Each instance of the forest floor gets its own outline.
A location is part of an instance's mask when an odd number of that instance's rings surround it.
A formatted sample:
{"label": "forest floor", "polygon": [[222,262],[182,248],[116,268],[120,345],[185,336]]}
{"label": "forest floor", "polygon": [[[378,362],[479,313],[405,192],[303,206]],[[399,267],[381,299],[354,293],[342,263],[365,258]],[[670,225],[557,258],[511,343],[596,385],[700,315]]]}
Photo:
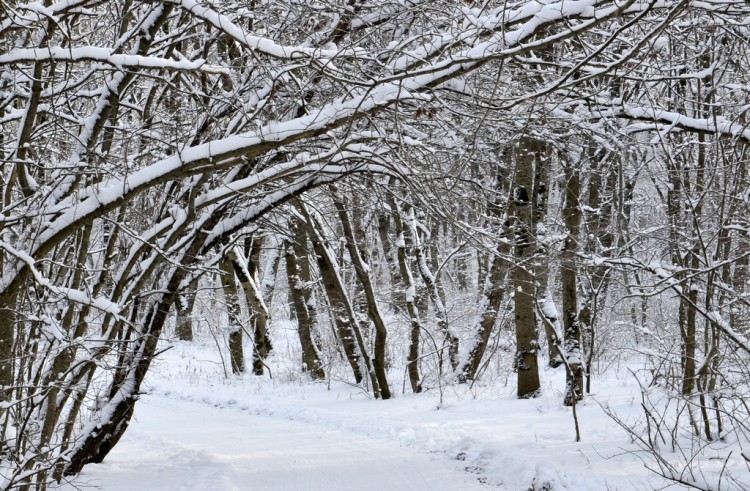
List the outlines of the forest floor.
{"label": "forest floor", "polygon": [[[535,399],[517,400],[512,381],[496,375],[491,383],[433,389],[415,396],[394,383],[395,398],[387,401],[374,400],[361,389],[341,381],[313,382],[302,380],[282,363],[271,364],[273,377],[225,376],[225,364],[214,346],[203,342],[175,343],[156,360],[128,432],[103,464],[87,466],[80,477],[63,487],[66,491],[96,487],[107,491],[248,490],[326,491],[406,490],[445,491],[475,490],[550,491],[688,489],[668,481],[646,468],[655,464],[649,453],[641,452],[628,433],[605,412],[606,408],[622,420],[637,426],[644,422],[640,386],[633,375],[638,366],[609,366],[605,379],[595,381],[593,393],[576,407],[582,442],[576,443],[572,409],[562,406],[563,369],[543,371],[543,394]],[[750,470],[733,443],[706,448],[695,460],[694,480],[712,483],[713,489],[750,489]],[[668,461],[680,462],[681,452],[664,451]]]}

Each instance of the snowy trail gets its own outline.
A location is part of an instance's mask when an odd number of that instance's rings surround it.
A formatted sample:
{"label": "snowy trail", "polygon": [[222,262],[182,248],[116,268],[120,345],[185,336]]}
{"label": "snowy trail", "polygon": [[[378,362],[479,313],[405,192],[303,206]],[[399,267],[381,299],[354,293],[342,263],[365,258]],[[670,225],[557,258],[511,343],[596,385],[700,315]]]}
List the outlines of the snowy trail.
{"label": "snowy trail", "polygon": [[164,396],[151,395],[143,398],[137,406],[136,417],[120,443],[103,464],[86,466],[77,486],[99,486],[105,491],[213,490],[222,491],[301,491],[305,490],[390,491],[427,490],[438,491],[487,490],[472,475],[464,471],[460,462],[448,460],[445,456],[424,454],[413,448],[400,446],[396,443],[276,416],[259,415],[235,408],[218,408],[204,403],[172,399]]}

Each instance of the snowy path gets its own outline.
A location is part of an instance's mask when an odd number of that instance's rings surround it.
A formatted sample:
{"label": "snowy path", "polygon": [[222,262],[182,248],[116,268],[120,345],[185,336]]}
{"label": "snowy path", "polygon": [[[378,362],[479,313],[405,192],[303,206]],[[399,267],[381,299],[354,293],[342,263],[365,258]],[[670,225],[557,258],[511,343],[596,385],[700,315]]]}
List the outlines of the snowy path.
{"label": "snowy path", "polygon": [[231,491],[305,490],[390,491],[425,490],[437,491],[486,490],[473,475],[463,471],[461,462],[448,460],[444,455],[421,454],[417,449],[400,446],[396,443],[276,416],[258,415],[235,408],[217,408],[207,404],[151,395],[139,401],[135,420],[121,442],[103,464],[86,466],[78,486],[99,486],[105,491],[153,491],[202,490]]}

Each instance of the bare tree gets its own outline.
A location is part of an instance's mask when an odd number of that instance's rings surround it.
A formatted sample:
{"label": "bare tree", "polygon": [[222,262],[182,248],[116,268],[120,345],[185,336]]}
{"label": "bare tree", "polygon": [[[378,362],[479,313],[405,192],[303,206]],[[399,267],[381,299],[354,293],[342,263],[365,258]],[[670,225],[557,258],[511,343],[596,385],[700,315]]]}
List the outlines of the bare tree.
{"label": "bare tree", "polygon": [[[311,209],[288,207],[289,202],[356,175],[378,184],[392,177],[409,188],[413,207],[446,219],[454,191],[482,188],[481,174],[495,175],[477,164],[500,139],[511,142],[528,133],[529,118],[583,127],[586,120],[615,131],[630,123],[632,132],[657,131],[663,150],[635,139],[652,156],[669,156],[671,195],[675,263],[657,266],[641,258],[644,242],[628,257],[607,257],[607,265],[641,273],[640,293],[664,287],[680,297],[684,337],[684,392],[708,397],[721,381],[717,352],[726,344],[745,346],[740,330],[726,324],[732,309],[746,315],[746,297],[723,288],[724,281],[745,268],[746,228],[729,213],[743,209],[741,188],[709,198],[713,183],[726,178],[718,157],[738,151],[750,138],[744,126],[744,103],[730,101],[745,88],[730,86],[728,69],[745,70],[734,60],[745,59],[744,33],[732,35],[748,12],[744,3],[583,0],[457,8],[453,1],[398,3],[256,1],[252,12],[235,3],[70,0],[23,4],[4,2],[0,22],[1,209],[0,214],[0,434],[3,487],[34,487],[78,473],[88,462],[101,462],[125,431],[170,314],[204,271],[225,269],[225,278],[238,275],[234,267],[224,268],[227,244],[256,232],[262,219],[297,213],[304,222],[343,348],[356,382],[367,376],[375,396],[390,397],[386,362],[388,325],[345,199],[338,211],[341,227],[353,226],[346,246],[375,331],[375,348],[370,354],[327,232]],[[546,154],[538,140],[555,137],[545,133],[523,138],[514,150],[515,172],[508,210],[517,341],[520,396],[538,392],[535,267],[539,255],[534,224],[535,167]],[[481,341],[493,330],[503,266],[480,258],[471,274],[492,280],[473,331]],[[265,345],[261,302],[270,298],[252,268],[240,269],[256,317],[255,346]],[[416,298],[424,308],[430,297],[439,322],[447,322],[423,255],[415,282],[423,282],[427,293]],[[535,54],[547,49],[564,51],[557,66],[528,85],[513,82],[526,70],[545,71]],[[690,53],[688,42],[705,48],[683,74],[664,61],[663,38],[669,50]],[[482,206],[458,214],[456,229],[483,235]],[[714,233],[719,242],[683,241],[689,229]],[[491,146],[464,128],[494,128]],[[674,138],[678,130],[706,136],[700,144]],[[454,119],[455,135],[447,135],[438,124]],[[472,363],[480,363],[484,352],[472,346]],[[618,95],[607,92],[615,79],[622,81]],[[723,221],[709,222],[713,210],[722,210]],[[694,15],[711,22],[678,22]],[[701,352],[709,363],[696,363]]]}

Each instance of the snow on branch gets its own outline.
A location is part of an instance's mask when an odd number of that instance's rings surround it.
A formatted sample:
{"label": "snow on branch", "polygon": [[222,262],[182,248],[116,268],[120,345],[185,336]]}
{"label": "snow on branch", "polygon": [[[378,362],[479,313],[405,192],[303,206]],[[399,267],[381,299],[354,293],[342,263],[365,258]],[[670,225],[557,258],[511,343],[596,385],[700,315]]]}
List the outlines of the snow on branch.
{"label": "snow on branch", "polygon": [[16,49],[9,53],[0,55],[0,66],[17,63],[28,63],[44,61],[98,62],[113,66],[118,69],[134,69],[139,68],[190,71],[199,71],[214,74],[230,74],[229,69],[206,64],[205,60],[174,60],[161,57],[114,53],[108,48],[90,47],[67,48],[63,47],[33,48]]}
{"label": "snow on branch", "polygon": [[596,114],[601,117],[616,117],[641,121],[647,121],[653,123],[653,129],[664,131],[675,129],[702,133],[706,133],[729,136],[750,142],[750,129],[747,125],[734,122],[720,115],[715,115],[710,118],[694,118],[676,112],[668,111],[657,108],[634,107],[632,108],[614,109],[607,111],[601,111]]}
{"label": "snow on branch", "polygon": [[[210,170],[214,171],[236,164],[239,158],[252,159],[285,145],[321,135],[343,126],[351,126],[353,122],[402,101],[413,99],[449,80],[475,70],[490,60],[508,58],[527,52],[541,46],[571,38],[599,23],[622,14],[623,10],[634,5],[635,0],[631,0],[619,5],[591,0],[589,6],[597,8],[595,18],[574,24],[567,23],[569,15],[578,16],[587,8],[581,3],[571,2],[571,6],[556,3],[559,13],[554,9],[543,9],[544,16],[531,18],[522,35],[514,39],[520,43],[531,35],[529,29],[533,26],[539,28],[553,22],[568,24],[565,29],[553,35],[527,43],[506,47],[506,34],[502,30],[486,42],[479,43],[461,52],[441,54],[441,58],[426,62],[417,70],[392,77],[385,76],[366,89],[361,87],[317,110],[303,116],[285,121],[269,123],[249,132],[214,140],[188,148],[177,154],[135,171],[124,177],[117,176],[86,188],[46,210],[50,214],[59,213],[37,238],[30,256],[37,257],[48,252],[81,224],[101,216],[147,189],[175,178]],[[198,6],[193,0],[182,0],[181,6],[232,31],[229,20],[206,8]],[[267,46],[256,39],[258,46]],[[281,55],[288,56],[288,52],[282,50]],[[652,4],[644,4],[643,8],[647,8]]]}
{"label": "snow on branch", "polygon": [[103,297],[92,298],[89,294],[81,290],[59,286],[55,285],[36,268],[34,259],[23,251],[19,251],[6,242],[0,240],[0,247],[26,264],[35,281],[38,285],[47,289],[54,294],[58,295],[78,304],[87,305],[105,313],[111,314],[119,319],[119,315],[121,308],[115,303]]}
{"label": "snow on branch", "polygon": [[281,45],[269,38],[252,35],[247,33],[230,18],[217,12],[206,5],[200,5],[196,0],[180,0],[175,3],[198,18],[212,25],[221,30],[243,45],[255,51],[274,58],[288,60],[310,57],[321,58],[331,58],[348,54],[361,54],[361,50],[348,50],[344,51],[325,49],[320,49],[301,46],[287,46]]}
{"label": "snow on branch", "polygon": [[[750,340],[733,329],[725,319],[717,311],[708,311],[698,304],[691,301],[684,288],[681,281],[674,277],[677,272],[686,272],[686,270],[671,266],[664,265],[656,261],[646,264],[634,258],[623,257],[619,258],[606,258],[594,256],[591,263],[598,265],[604,264],[626,266],[636,268],[650,273],[659,278],[663,284],[685,300],[690,303],[697,313],[712,323],[738,347],[750,355]],[[721,267],[727,262],[714,264],[710,269]],[[697,272],[689,271],[693,275],[697,275]]]}
{"label": "snow on branch", "polygon": [[7,17],[0,22],[0,33],[8,29],[18,29],[26,27],[44,18],[54,19],[61,14],[77,9],[81,8],[92,0],[59,0],[48,6],[44,5],[40,2],[32,2],[11,7],[11,2],[3,2],[4,13]]}

